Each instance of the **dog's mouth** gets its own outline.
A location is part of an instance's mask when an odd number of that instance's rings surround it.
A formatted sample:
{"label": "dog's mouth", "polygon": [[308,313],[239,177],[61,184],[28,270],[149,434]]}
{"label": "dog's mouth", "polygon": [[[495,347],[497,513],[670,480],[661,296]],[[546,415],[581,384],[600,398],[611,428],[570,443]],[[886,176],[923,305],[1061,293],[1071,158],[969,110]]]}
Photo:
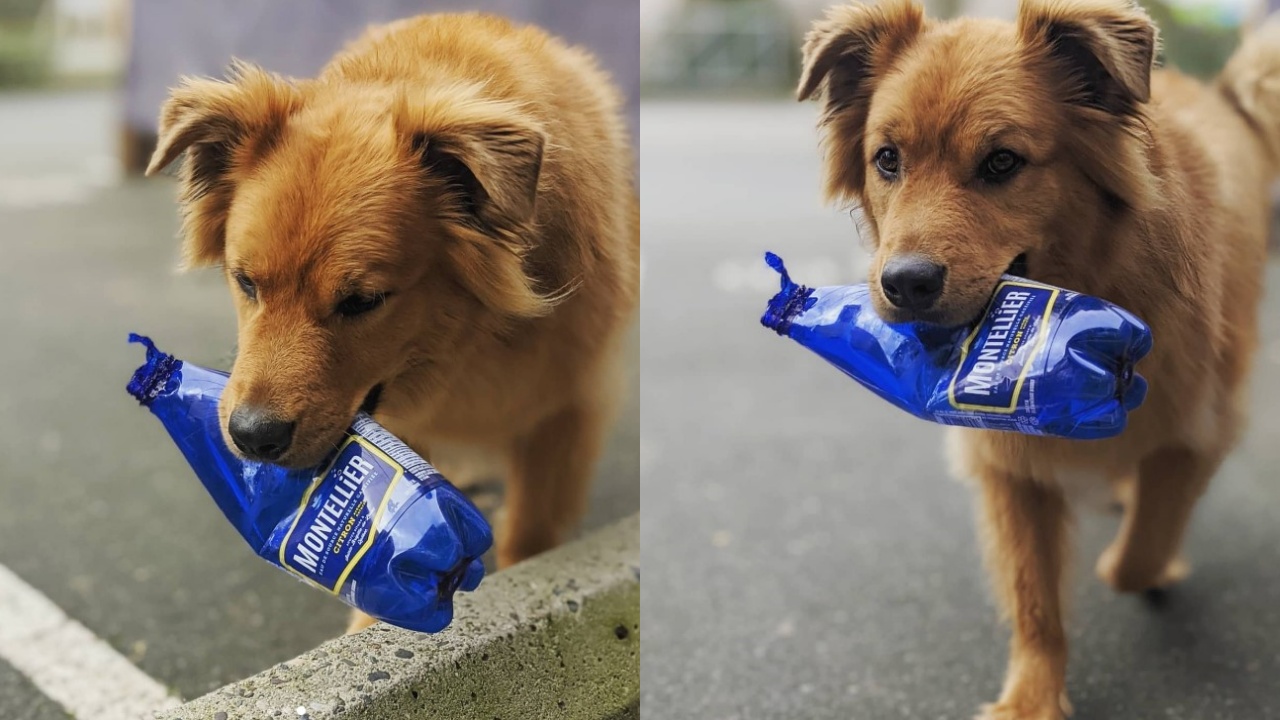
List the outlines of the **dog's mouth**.
{"label": "dog's mouth", "polygon": [[1004,274],[1020,277],[1026,277],[1029,272],[1027,256],[1025,252],[1016,256],[1005,271]]}
{"label": "dog's mouth", "polygon": [[[1022,278],[1027,278],[1029,271],[1027,253],[1024,252],[1017,255],[1010,263],[1002,275],[1002,276],[1012,276]],[[971,320],[968,321],[967,325],[973,325],[980,322],[986,312],[988,299],[982,306]],[[995,289],[993,286],[992,294],[994,295]],[[1000,280],[996,280],[998,285]]]}
{"label": "dog's mouth", "polygon": [[359,411],[372,415],[377,409],[384,386],[380,383],[372,387],[359,407]]}
{"label": "dog's mouth", "polygon": [[[1026,279],[1030,271],[1026,252],[1017,255],[1010,263],[1002,276],[1012,276]],[[962,325],[974,325],[981,320],[986,311],[990,298],[987,298],[977,310],[974,316]],[[926,316],[922,316],[918,319],[928,322],[932,321],[934,324],[955,325],[954,317],[946,318],[939,322]],[[991,293],[994,294],[994,286]]]}
{"label": "dog's mouth", "polygon": [[[1010,263],[1006,269],[1001,276],[1012,276],[1022,278],[1027,278],[1029,271],[1027,253],[1024,252],[1017,255]],[[972,319],[967,322],[966,325],[974,325],[979,323],[986,312],[988,299],[979,309]],[[994,295],[995,289],[994,287],[991,293]],[[997,284],[1001,281],[998,279]]]}

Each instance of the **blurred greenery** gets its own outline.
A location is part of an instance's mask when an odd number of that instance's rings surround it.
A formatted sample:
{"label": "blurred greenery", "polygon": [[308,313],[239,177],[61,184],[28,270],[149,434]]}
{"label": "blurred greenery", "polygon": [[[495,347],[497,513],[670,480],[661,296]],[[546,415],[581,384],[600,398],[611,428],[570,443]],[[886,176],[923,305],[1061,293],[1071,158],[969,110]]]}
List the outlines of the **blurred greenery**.
{"label": "blurred greenery", "polygon": [[[773,96],[787,91],[798,72],[799,42],[806,22],[794,15],[794,9],[782,0],[684,0],[664,24],[661,46],[644,58],[644,79],[646,91],[657,90],[664,93],[702,93],[712,89],[716,94]],[[1162,64],[1205,79],[1217,74],[1240,40],[1239,19],[1241,0],[1139,0],[1148,10],[1162,32]],[[963,12],[964,0],[930,0],[931,13],[947,18]],[[1018,0],[1006,0],[1011,6]]]}
{"label": "blurred greenery", "polygon": [[29,25],[0,21],[0,88],[33,86],[43,84],[48,80],[51,57],[51,48],[46,36]]}
{"label": "blurred greenery", "polygon": [[1211,77],[1220,70],[1240,40],[1240,29],[1215,23],[1202,17],[1197,19],[1183,11],[1177,12],[1169,5],[1159,0],[1142,0],[1144,5],[1161,31],[1164,61],[1166,65],[1203,78]]}
{"label": "blurred greenery", "polygon": [[23,21],[30,21],[35,19],[45,5],[45,0],[0,0],[0,24],[10,20]]}
{"label": "blurred greenery", "polygon": [[662,50],[651,57],[641,58],[647,65],[643,74],[646,90],[656,86],[666,93],[699,93],[711,87],[718,93],[774,96],[790,85],[799,71],[799,41],[802,31],[788,7],[777,0],[686,0],[665,23]]}
{"label": "blurred greenery", "polygon": [[45,5],[44,0],[0,0],[0,87],[19,87],[43,84],[48,78],[51,59],[51,46],[49,36],[41,21],[41,12]]}

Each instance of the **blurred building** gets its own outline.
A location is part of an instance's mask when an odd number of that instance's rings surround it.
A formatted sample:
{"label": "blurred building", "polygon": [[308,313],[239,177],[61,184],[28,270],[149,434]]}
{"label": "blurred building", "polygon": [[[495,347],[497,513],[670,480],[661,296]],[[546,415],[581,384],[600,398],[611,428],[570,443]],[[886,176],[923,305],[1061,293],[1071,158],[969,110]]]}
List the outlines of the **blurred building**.
{"label": "blurred building", "polygon": [[477,10],[503,15],[517,22],[532,23],[594,52],[628,98],[628,114],[634,136],[638,136],[639,69],[638,0],[216,0],[132,0],[124,105],[122,159],[127,171],[141,170],[154,144],[158,111],[169,91],[182,75],[222,77],[232,57],[253,62],[275,72],[298,77],[312,76],[346,43],[356,38],[367,26],[430,12]]}
{"label": "blurred building", "polygon": [[51,70],[56,76],[71,77],[116,76],[123,67],[126,46],[124,4],[123,0],[46,0],[44,11],[51,28]]}

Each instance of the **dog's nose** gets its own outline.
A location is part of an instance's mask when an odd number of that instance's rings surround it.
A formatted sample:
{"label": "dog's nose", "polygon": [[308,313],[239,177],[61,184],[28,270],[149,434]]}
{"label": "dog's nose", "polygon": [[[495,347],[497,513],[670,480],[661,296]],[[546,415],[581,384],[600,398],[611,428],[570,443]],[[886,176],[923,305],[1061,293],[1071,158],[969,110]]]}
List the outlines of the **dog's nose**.
{"label": "dog's nose", "polygon": [[279,459],[289,449],[296,423],[286,421],[271,414],[263,409],[247,405],[241,405],[234,410],[229,419],[228,430],[233,441],[239,450],[247,457],[251,459],[269,462]]}
{"label": "dog's nose", "polygon": [[946,273],[946,268],[920,255],[913,254],[891,258],[882,269],[881,278],[882,288],[887,299],[895,306],[910,310],[923,310],[932,306],[942,292]]}

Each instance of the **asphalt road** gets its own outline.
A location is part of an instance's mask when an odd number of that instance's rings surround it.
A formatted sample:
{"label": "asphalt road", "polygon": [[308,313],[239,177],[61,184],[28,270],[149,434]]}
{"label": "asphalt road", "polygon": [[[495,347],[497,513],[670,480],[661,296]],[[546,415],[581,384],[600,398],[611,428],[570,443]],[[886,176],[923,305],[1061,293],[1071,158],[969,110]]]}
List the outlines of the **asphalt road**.
{"label": "asphalt road", "polygon": [[[945,473],[938,428],[881,403],[808,352],[760,327],[757,320],[777,284],[760,259],[766,248],[782,253],[797,280],[810,285],[864,281],[866,256],[849,216],[820,205],[814,110],[797,104],[646,104],[642,108],[645,284],[641,326],[641,452],[644,651],[642,655],[642,705],[647,716],[701,720],[967,718],[1000,691],[1007,633],[997,622],[974,538],[970,492]],[[1280,402],[1280,295],[1272,293],[1263,316],[1265,340],[1254,381],[1254,422],[1242,445],[1227,462],[1196,514],[1187,546],[1194,573],[1158,611],[1133,598],[1114,595],[1092,577],[1092,564],[1115,530],[1116,517],[1082,516],[1072,596],[1070,690],[1078,719],[1280,719]],[[1280,264],[1267,268],[1271,288],[1280,286]]]}
{"label": "asphalt road", "polygon": [[[131,330],[150,334],[165,348],[196,363],[217,366],[228,359],[236,329],[227,293],[217,272],[175,275],[177,219],[171,180],[137,180],[115,184],[110,169],[116,108],[107,94],[0,96],[0,417],[0,562],[159,681],[187,699],[306,651],[343,630],[347,608],[257,559],[214,506],[158,423],[127,396],[123,386],[143,355],[124,341]],[[585,529],[634,513],[639,509],[637,370],[631,368],[632,396],[600,471]],[[44,720],[63,716],[10,666],[0,661],[0,719]]]}

